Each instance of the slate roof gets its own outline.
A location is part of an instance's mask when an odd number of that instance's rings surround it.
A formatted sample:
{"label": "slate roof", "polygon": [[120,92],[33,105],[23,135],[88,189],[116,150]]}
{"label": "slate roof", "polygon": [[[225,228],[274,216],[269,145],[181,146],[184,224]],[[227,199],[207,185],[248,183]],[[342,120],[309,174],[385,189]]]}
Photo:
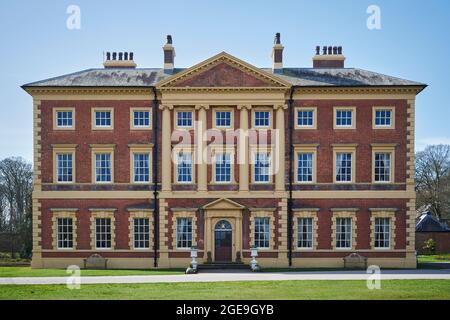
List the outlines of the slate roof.
{"label": "slate roof", "polygon": [[430,212],[429,212],[422,214],[416,226],[416,232],[450,232],[450,229],[445,226],[438,221]]}
{"label": "slate roof", "polygon": [[[160,81],[171,75],[165,73],[162,68],[139,68],[135,69],[115,68],[96,68],[81,71],[23,85],[24,88],[31,87],[149,87],[154,86]],[[422,83],[411,81],[356,68],[317,69],[311,68],[284,68],[282,74],[275,75],[295,86],[314,87],[330,87],[334,86],[343,87],[382,86],[427,86]],[[267,68],[260,69],[271,73],[273,69]],[[174,74],[186,69],[174,69]]]}

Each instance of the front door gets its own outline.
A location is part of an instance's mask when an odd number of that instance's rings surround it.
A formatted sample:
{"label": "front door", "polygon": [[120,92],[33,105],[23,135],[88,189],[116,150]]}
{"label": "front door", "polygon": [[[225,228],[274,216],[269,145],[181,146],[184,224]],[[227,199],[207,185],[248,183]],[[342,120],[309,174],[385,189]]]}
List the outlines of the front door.
{"label": "front door", "polygon": [[221,220],[216,224],[215,229],[215,262],[232,262],[232,228],[230,223],[225,220]]}

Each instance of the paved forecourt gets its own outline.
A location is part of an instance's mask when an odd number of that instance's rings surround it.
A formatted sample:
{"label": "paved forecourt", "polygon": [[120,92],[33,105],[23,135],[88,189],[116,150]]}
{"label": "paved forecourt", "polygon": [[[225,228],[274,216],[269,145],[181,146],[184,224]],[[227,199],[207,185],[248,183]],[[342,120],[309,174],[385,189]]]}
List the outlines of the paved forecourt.
{"label": "paved forecourt", "polygon": [[[81,284],[122,284],[145,283],[168,283],[191,282],[222,282],[245,281],[279,281],[312,280],[366,280],[372,275],[362,271],[337,271],[335,272],[284,272],[262,273],[241,272],[225,273],[214,272],[191,275],[165,275],[135,276],[95,276],[81,277]],[[381,272],[381,280],[450,280],[450,268],[443,270],[386,270]],[[28,278],[0,278],[0,285],[39,285],[66,284],[69,278],[67,277],[30,277]]]}

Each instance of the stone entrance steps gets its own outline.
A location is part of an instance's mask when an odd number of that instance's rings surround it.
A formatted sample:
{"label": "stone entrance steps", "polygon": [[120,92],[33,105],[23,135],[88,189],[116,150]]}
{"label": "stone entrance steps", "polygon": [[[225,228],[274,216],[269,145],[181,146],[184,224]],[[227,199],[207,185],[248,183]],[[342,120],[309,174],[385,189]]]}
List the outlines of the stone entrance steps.
{"label": "stone entrance steps", "polygon": [[230,263],[224,262],[222,262],[218,263],[205,263],[197,266],[199,271],[206,270],[250,270],[250,266],[242,263],[234,263],[230,262]]}

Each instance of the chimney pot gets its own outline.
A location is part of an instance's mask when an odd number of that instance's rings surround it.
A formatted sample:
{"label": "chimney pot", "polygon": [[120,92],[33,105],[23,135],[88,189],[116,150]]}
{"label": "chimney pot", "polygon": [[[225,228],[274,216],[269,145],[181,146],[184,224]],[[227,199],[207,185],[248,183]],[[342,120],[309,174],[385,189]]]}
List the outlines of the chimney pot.
{"label": "chimney pot", "polygon": [[275,38],[274,44],[281,44],[281,37],[280,33],[276,33]]}
{"label": "chimney pot", "polygon": [[320,46],[316,46],[316,54],[313,58],[313,68],[344,68],[345,57],[342,54],[342,46],[322,46],[322,55],[320,55]]}
{"label": "chimney pot", "polygon": [[105,68],[136,68],[136,65],[133,59],[133,53],[123,52],[107,52],[106,55],[106,59],[103,64]]}

